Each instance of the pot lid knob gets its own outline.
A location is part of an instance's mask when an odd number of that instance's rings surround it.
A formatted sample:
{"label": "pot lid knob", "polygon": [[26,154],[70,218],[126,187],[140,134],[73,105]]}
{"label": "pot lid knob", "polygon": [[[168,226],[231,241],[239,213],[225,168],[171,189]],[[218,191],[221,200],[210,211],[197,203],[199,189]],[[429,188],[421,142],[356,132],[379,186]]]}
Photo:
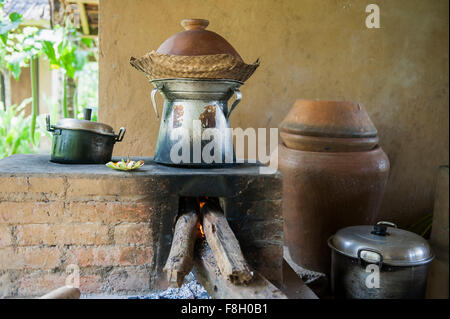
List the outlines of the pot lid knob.
{"label": "pot lid knob", "polygon": [[89,121],[91,120],[92,109],[88,108],[85,108],[84,111],[84,120]]}
{"label": "pot lid knob", "polygon": [[205,19],[185,19],[181,21],[181,25],[186,29],[184,30],[204,30],[209,25],[209,21]]}
{"label": "pot lid knob", "polygon": [[372,234],[380,236],[386,236],[387,234],[387,227],[384,225],[380,225],[376,224],[378,225],[374,225],[373,230],[371,233]]}

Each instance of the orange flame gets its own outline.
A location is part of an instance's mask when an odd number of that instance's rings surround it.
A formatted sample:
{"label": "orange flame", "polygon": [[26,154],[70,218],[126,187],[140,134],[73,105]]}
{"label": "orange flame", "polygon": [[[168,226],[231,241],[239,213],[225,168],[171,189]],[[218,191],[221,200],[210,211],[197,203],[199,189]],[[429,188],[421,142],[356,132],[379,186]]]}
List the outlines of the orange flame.
{"label": "orange flame", "polygon": [[199,228],[201,235],[201,237],[205,237],[205,234],[203,228],[201,224],[199,224]]}
{"label": "orange flame", "polygon": [[[207,197],[204,198],[200,199],[199,200],[199,204],[200,212],[206,203],[206,201]],[[200,221],[198,222],[199,228],[198,226],[200,233],[201,237],[204,238],[205,238],[205,235],[204,230]]]}

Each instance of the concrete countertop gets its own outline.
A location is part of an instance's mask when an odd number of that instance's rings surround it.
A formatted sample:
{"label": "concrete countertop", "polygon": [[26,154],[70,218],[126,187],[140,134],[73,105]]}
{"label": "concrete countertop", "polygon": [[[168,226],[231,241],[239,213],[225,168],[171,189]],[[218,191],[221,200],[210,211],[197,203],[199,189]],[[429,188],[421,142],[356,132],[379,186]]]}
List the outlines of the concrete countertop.
{"label": "concrete countertop", "polygon": [[[247,175],[253,176],[260,175],[259,169],[263,164],[255,163],[249,163],[237,164],[233,166],[224,168],[194,168],[172,167],[155,163],[151,157],[130,158],[136,160],[144,160],[144,166],[136,170],[130,171],[120,171],[109,168],[102,164],[62,164],[50,162],[50,155],[19,154],[11,156],[0,160],[0,176],[12,176],[41,174],[45,174],[57,176],[80,175],[94,175],[100,177],[104,176],[115,177],[141,177],[159,175],[164,175],[175,176],[179,175],[206,176],[229,175],[234,176],[238,175],[242,176]],[[113,157],[113,161],[119,161],[122,157]],[[281,173],[278,172],[274,175],[281,178]]]}

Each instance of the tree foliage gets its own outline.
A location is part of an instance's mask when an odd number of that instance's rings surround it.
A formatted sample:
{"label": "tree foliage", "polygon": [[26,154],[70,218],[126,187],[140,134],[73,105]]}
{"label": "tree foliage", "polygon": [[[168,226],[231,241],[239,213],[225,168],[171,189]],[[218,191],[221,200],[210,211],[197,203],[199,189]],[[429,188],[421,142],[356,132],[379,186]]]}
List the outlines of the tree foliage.
{"label": "tree foliage", "polygon": [[[35,62],[42,54],[49,60],[51,69],[62,69],[67,77],[75,79],[82,70],[92,53],[93,39],[83,39],[69,20],[65,19],[63,26],[57,25],[51,30],[37,28],[23,25],[23,19],[21,15],[15,12],[8,15],[3,11],[3,4],[4,0],[0,0],[0,71],[7,76],[11,75],[17,80],[21,77],[23,67],[30,67],[30,74],[32,89],[32,99],[26,100],[19,106],[12,106],[5,110],[3,106],[0,115],[0,158],[17,153],[29,153],[36,149],[41,134],[46,133],[37,114],[37,106],[38,95],[36,83]],[[23,109],[31,100],[32,106],[32,112],[30,116],[24,117]],[[67,105],[63,103],[63,114],[67,114]],[[10,124],[15,123],[16,128]],[[29,130],[27,134],[24,129]]]}

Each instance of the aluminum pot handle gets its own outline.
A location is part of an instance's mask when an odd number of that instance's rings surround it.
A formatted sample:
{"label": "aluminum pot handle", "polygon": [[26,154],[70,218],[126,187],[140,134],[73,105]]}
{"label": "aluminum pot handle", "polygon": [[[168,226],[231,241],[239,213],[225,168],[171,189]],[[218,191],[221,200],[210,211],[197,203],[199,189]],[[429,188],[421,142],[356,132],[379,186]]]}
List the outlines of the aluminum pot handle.
{"label": "aluminum pot handle", "polygon": [[380,221],[375,224],[377,225],[384,225],[389,226],[395,228],[397,228],[397,225],[394,223],[386,221]]}
{"label": "aluminum pot handle", "polygon": [[239,104],[242,98],[242,94],[238,88],[234,88],[233,91],[235,95],[235,100],[232,105],[227,115],[227,119],[229,119],[230,116],[235,107]]}
{"label": "aluminum pot handle", "polygon": [[[377,263],[380,267],[382,266],[383,258],[382,253],[379,251],[375,249],[369,248],[360,248],[357,253],[358,261],[360,264],[362,259],[363,260],[370,263]],[[363,252],[368,252],[373,253],[379,256],[379,260],[375,261],[371,261],[370,259],[366,258],[363,256],[362,255]]]}
{"label": "aluminum pot handle", "polygon": [[158,91],[158,88],[154,88],[151,92],[151,99],[154,110],[155,111],[157,120],[159,120],[160,116],[159,118],[159,113],[157,108],[155,96]]}
{"label": "aluminum pot handle", "polygon": [[50,114],[46,115],[46,125],[47,131],[52,132],[56,131],[55,130],[52,126],[51,128],[50,121],[50,115],[48,115]]}
{"label": "aluminum pot handle", "polygon": [[117,135],[115,137],[115,142],[121,142],[123,140],[126,130],[124,127],[120,127],[120,128]]}

